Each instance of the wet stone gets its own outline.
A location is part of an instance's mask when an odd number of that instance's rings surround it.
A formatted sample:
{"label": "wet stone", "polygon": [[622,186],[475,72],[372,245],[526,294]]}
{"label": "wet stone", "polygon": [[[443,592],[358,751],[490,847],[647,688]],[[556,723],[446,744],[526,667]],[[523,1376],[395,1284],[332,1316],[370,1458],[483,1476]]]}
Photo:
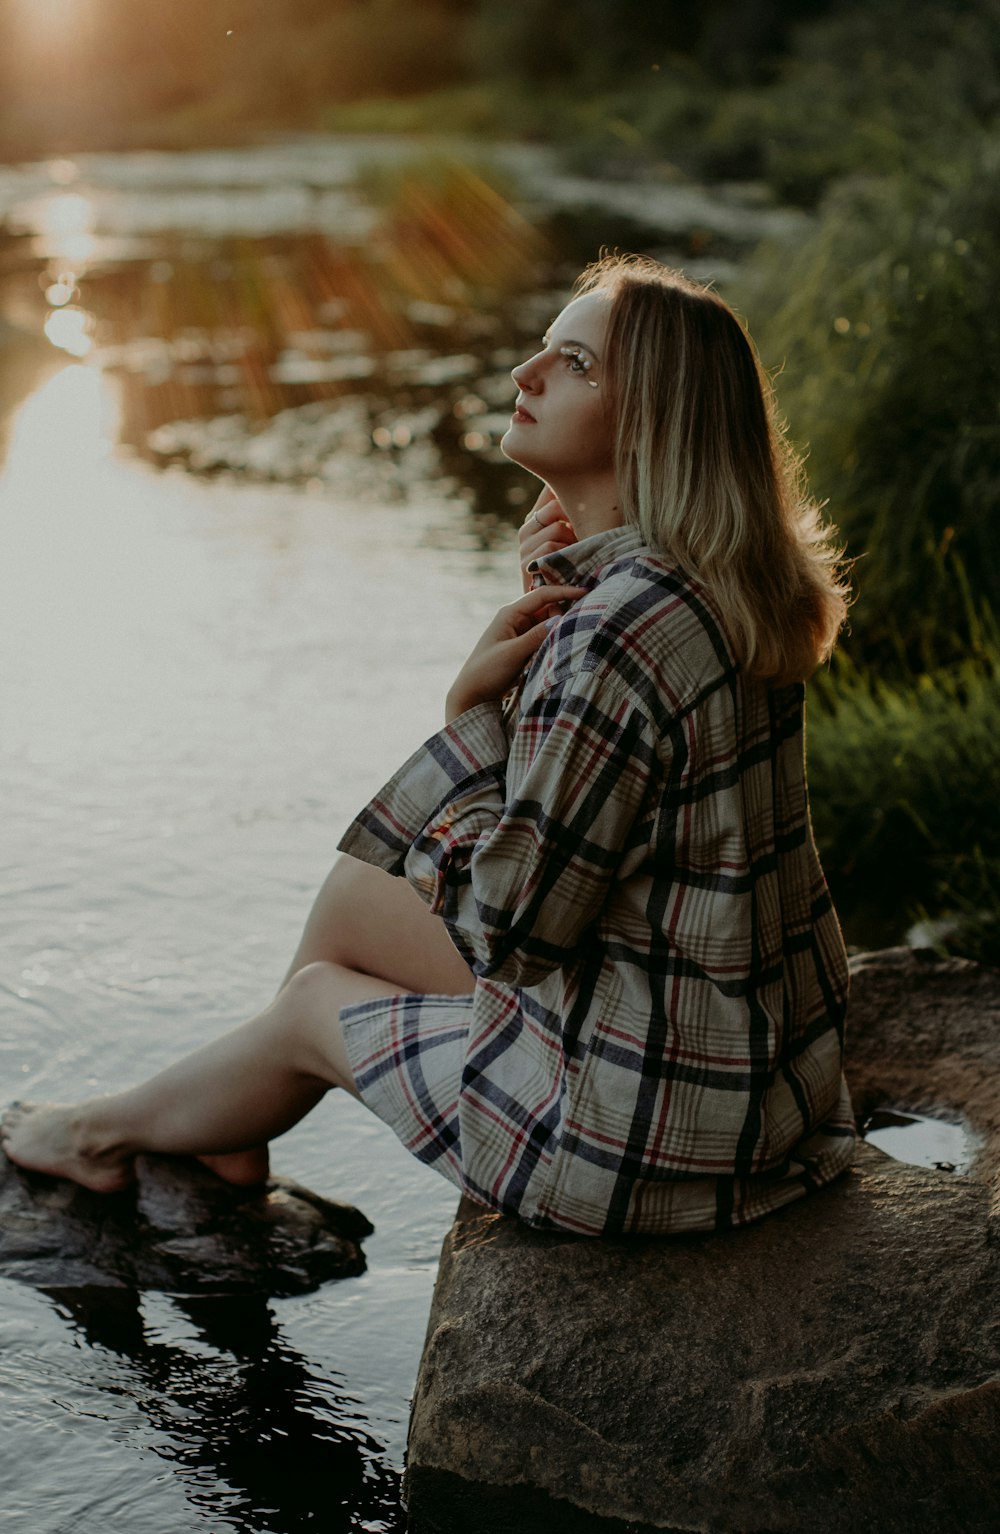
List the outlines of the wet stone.
{"label": "wet stone", "polygon": [[261,1187],[249,1189],[230,1186],[193,1160],[149,1156],[137,1158],[137,1183],[121,1193],[102,1196],[58,1178],[22,1171],[0,1155],[0,1275],[42,1288],[92,1286],[125,1287],[182,1294],[255,1293],[278,1297],[307,1293],[329,1280],[360,1274],[366,1266],[360,1243],[373,1227],[356,1208],[328,1201],[293,1181],[274,1177]]}
{"label": "wet stone", "polygon": [[859,1121],[884,1112],[965,1123],[979,1150],[966,1173],[905,1164],[861,1140],[853,1169],[833,1186],[744,1230],[723,1235],[609,1242],[535,1233],[464,1202],[445,1244],[412,1415],[407,1478],[412,1534],[476,1534],[678,1530],[723,1534],[913,1534],[996,1534],[1000,1519],[1000,975],[968,963],[893,949],[855,961],[849,1029],[849,1075]]}

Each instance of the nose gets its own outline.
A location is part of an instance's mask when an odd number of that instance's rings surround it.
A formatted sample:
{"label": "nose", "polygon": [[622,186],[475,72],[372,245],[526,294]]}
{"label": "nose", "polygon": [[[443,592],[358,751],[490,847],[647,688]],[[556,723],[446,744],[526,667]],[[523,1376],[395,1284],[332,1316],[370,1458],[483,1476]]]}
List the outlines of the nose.
{"label": "nose", "polygon": [[521,392],[533,392],[538,388],[540,381],[540,375],[538,364],[543,354],[539,352],[515,367],[511,373],[512,380]]}

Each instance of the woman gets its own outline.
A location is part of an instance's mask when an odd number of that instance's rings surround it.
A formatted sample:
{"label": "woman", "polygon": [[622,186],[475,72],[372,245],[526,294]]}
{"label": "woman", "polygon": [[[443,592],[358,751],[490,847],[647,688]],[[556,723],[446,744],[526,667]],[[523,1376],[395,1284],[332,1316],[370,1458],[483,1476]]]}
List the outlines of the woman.
{"label": "woman", "polygon": [[652,262],[614,257],[587,270],[536,354],[513,371],[519,399],[502,448],[545,485],[520,534],[527,592],[496,616],[447,695],[446,727],[417,751],[348,829],[278,998],[256,1018],[136,1089],[75,1108],[24,1109],[8,1118],[3,1141],[12,1160],[105,1190],[124,1185],[136,1152],[196,1153],[230,1180],[253,1183],[267,1173],[267,1141],[292,1126],[332,1085],[356,1093],[421,1157],[482,1203],[538,1226],[594,1234],[718,1229],[747,1222],[829,1181],[849,1164],[855,1131],[841,1070],[847,975],[843,945],[809,830],[803,760],[803,680],[831,651],[846,608],[836,557],[771,418],[767,386],[742,328],[718,297]]}

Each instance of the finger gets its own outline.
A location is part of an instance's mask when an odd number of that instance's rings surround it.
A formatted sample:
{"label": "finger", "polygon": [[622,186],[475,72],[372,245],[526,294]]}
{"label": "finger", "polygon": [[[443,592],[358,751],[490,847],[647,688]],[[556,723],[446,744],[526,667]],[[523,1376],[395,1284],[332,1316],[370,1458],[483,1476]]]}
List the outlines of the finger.
{"label": "finger", "polygon": [[522,553],[530,548],[540,548],[543,543],[551,543],[561,548],[577,541],[575,532],[564,522],[559,521],[536,528],[530,528],[520,542]]}
{"label": "finger", "polygon": [[537,516],[540,520],[547,510],[554,505],[558,507],[558,499],[553,489],[546,483],[542,488],[535,500],[529,517]]}
{"label": "finger", "polygon": [[525,566],[543,558],[548,554],[554,554],[559,552],[567,546],[563,542],[547,538],[530,551],[526,551],[523,562]]}
{"label": "finger", "polygon": [[519,544],[523,548],[539,538],[551,536],[552,526],[540,521],[536,523],[532,518],[519,526],[518,533]]}
{"label": "finger", "polygon": [[540,540],[551,536],[551,530],[543,524],[536,525],[532,521],[521,525],[518,531],[519,548],[522,553]]}
{"label": "finger", "polygon": [[542,521],[537,524],[530,522],[523,524],[520,531],[523,536],[522,541],[543,536],[563,540],[575,541],[576,535],[570,524],[562,518],[556,518],[546,521]]}
{"label": "finger", "polygon": [[540,557],[544,552],[557,552],[575,541],[575,534],[562,523],[554,523],[539,529],[533,529],[523,535],[519,541],[519,558],[523,564],[534,558]]}
{"label": "finger", "polygon": [[524,525],[536,527],[542,527],[559,520],[565,520],[565,514],[555,493],[550,487],[545,486],[530,511]]}
{"label": "finger", "polygon": [[540,618],[549,617],[553,614],[562,615],[565,607],[584,596],[584,586],[536,586],[502,611],[500,622],[510,634],[523,634]]}
{"label": "finger", "polygon": [[513,662],[517,663],[518,669],[527,662],[548,636],[549,628],[547,620],[534,624],[524,632],[508,641],[508,649]]}
{"label": "finger", "polygon": [[559,584],[552,584],[536,588],[518,598],[506,608],[506,612],[515,611],[529,615],[538,611],[547,604],[574,601],[586,593],[587,588],[582,586]]}
{"label": "finger", "polygon": [[531,588],[523,595],[500,609],[485,634],[494,641],[507,639],[514,634],[523,634],[526,626],[536,620],[545,607],[557,604],[570,604],[586,594],[587,587],[556,584],[546,585]]}
{"label": "finger", "polygon": [[486,647],[491,644],[502,644],[522,636],[535,624],[555,610],[562,612],[562,603],[567,605],[583,592],[560,596],[559,590],[549,587],[531,589],[523,597],[501,609],[483,637],[482,644]]}

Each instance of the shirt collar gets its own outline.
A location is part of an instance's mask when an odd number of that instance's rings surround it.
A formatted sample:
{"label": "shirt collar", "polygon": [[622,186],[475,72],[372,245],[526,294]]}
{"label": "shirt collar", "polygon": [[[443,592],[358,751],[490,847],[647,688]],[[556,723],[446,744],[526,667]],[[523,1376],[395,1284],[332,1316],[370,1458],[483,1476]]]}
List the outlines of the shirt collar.
{"label": "shirt collar", "polygon": [[557,583],[592,586],[597,584],[604,568],[620,558],[644,546],[643,539],[639,529],[633,526],[620,526],[595,534],[563,549],[533,561],[528,567],[528,574],[541,576],[547,584]]}

